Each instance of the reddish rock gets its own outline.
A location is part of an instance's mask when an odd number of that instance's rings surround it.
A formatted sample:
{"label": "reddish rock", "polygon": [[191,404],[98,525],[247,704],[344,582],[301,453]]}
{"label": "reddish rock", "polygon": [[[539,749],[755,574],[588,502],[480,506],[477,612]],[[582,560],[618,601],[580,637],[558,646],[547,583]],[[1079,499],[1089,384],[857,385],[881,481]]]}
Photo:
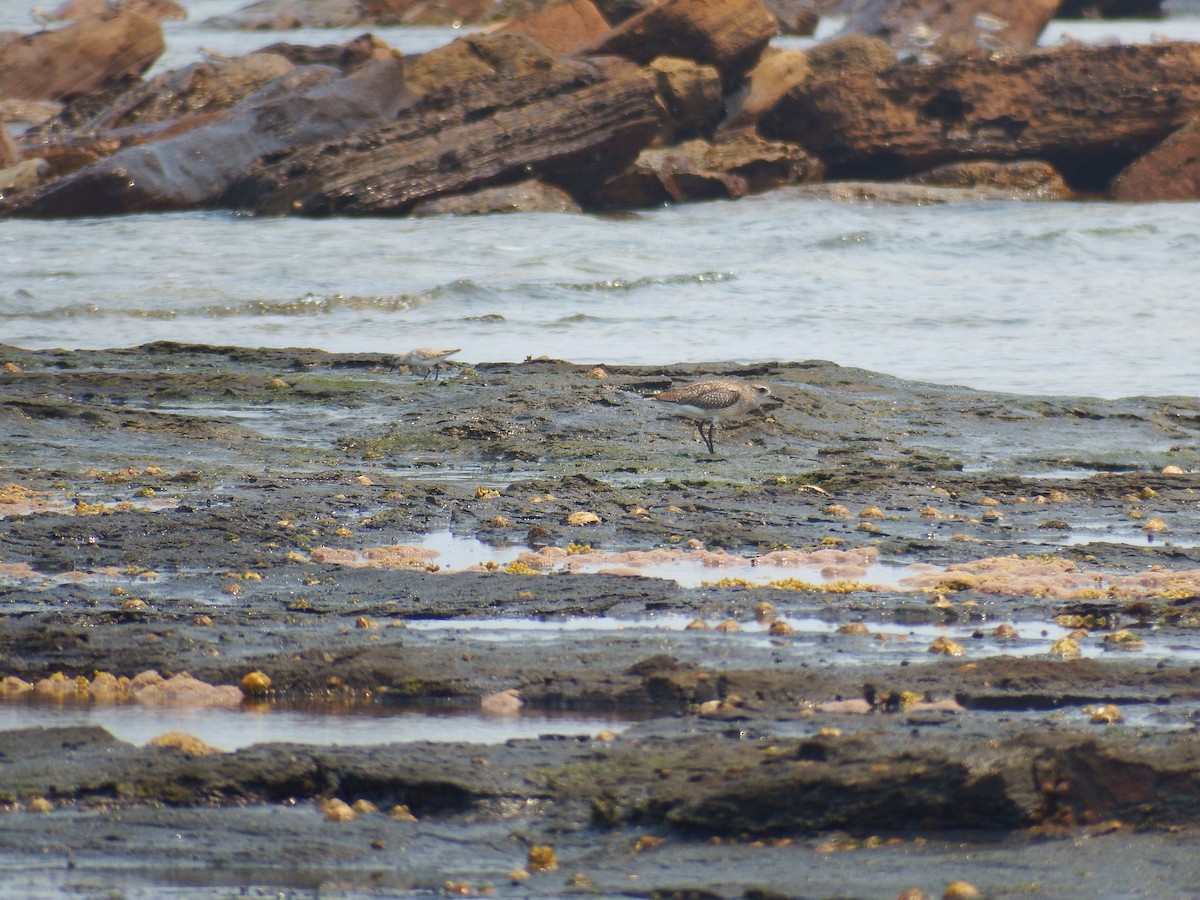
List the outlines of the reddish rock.
{"label": "reddish rock", "polygon": [[581,51],[588,54],[622,56],[644,65],[659,56],[674,56],[713,66],[720,71],[726,84],[733,84],[753,65],[776,32],[775,20],[760,0],[662,0],[664,1],[623,22]]}
{"label": "reddish rock", "polygon": [[134,13],[122,12],[110,17],[83,19],[58,29],[35,33],[0,45],[0,99],[8,98],[58,100],[94,91],[108,85],[143,73],[156,61],[165,48],[161,25],[158,20]]}
{"label": "reddish rock", "polygon": [[224,192],[262,156],[343,137],[391,119],[409,98],[403,83],[401,60],[374,62],[347,76],[326,67],[296,67],[230,111],[224,118],[176,137],[127,148],[0,207],[0,214],[42,217],[84,216],[200,208],[219,205]]}
{"label": "reddish rock", "polygon": [[411,88],[420,91],[452,90],[471,79],[494,80],[496,76],[539,75],[551,71],[556,64],[556,57],[529,36],[512,32],[497,32],[490,34],[470,35],[438,48],[406,60],[406,79]]}
{"label": "reddish rock", "polygon": [[33,158],[24,160],[6,168],[0,168],[0,197],[9,196],[34,188],[45,180],[49,175],[49,166],[44,159]]}
{"label": "reddish rock", "polygon": [[867,0],[847,21],[843,33],[857,33],[880,38],[897,48],[917,53],[944,54],[977,51],[991,51],[1002,48],[1028,48],[1036,45],[1038,38],[1057,10],[1060,0]]}
{"label": "reddish rock", "polygon": [[1169,136],[1158,145],[1134,161],[1115,178],[1110,187],[1109,194],[1113,199],[1124,201],[1175,201],[1200,199],[1200,117],[1196,117]]}
{"label": "reddish rock", "polygon": [[821,164],[793,145],[770,143],[748,133],[724,144],[714,145],[702,140],[693,140],[674,147],[646,149],[631,167],[608,181],[589,197],[589,204],[601,208],[648,208],[672,203],[712,199],[734,199],[784,185],[816,180],[821,176]]}
{"label": "reddish rock", "polygon": [[419,216],[440,215],[467,215],[514,212],[581,212],[580,207],[568,193],[557,187],[534,180],[484,189],[473,192],[432,199],[416,204],[411,213]]}
{"label": "reddish rock", "polygon": [[[133,12],[160,20],[183,20],[187,18],[187,10],[174,0],[122,0],[120,7],[123,11]],[[111,14],[115,8],[112,0],[66,0],[47,17],[54,21],[81,19],[91,16],[102,16]]]}
{"label": "reddish rock", "polygon": [[501,31],[528,35],[556,56],[562,56],[574,52],[608,32],[610,27],[608,23],[591,0],[567,0],[526,14],[509,22]]}
{"label": "reddish rock", "polygon": [[364,34],[340,44],[312,46],[280,42],[261,48],[258,53],[280,55],[296,65],[323,65],[336,67],[348,73],[363,65],[376,60],[395,58],[402,55],[374,35]]}
{"label": "reddish rock", "polygon": [[1153,45],[1081,46],[991,58],[960,57],[937,65],[899,64],[880,74],[867,68],[815,74],[803,85],[787,93],[759,123],[762,133],[798,142],[824,160],[835,178],[897,178],[946,163],[978,159],[1044,159],[1055,165],[1076,189],[1100,189],[1134,157],[1144,152],[1200,111],[1200,45],[1183,42]]}

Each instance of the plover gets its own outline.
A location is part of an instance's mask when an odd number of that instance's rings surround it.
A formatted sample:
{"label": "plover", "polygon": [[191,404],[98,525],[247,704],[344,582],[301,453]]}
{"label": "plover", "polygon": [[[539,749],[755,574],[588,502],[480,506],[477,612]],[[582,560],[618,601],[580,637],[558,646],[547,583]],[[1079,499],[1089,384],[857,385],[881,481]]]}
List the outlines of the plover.
{"label": "plover", "polygon": [[696,420],[700,437],[706,444],[710,454],[714,453],[714,431],[718,423],[737,418],[758,407],[764,402],[775,399],[768,386],[760,382],[748,383],[732,380],[708,380],[651,395],[650,399],[669,405],[674,412]]}
{"label": "plover", "polygon": [[446,349],[439,349],[424,347],[414,349],[397,357],[397,365],[404,365],[415,371],[424,370],[424,376],[422,380],[426,380],[430,374],[435,374],[435,380],[440,380],[440,369],[442,364],[452,355],[459,352],[460,348]]}

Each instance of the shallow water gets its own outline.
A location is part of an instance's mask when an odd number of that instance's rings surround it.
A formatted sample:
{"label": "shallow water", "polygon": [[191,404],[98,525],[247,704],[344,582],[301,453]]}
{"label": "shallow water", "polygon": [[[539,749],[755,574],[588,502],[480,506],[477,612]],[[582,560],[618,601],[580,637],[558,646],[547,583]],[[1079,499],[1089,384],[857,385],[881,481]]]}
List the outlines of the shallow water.
{"label": "shallow water", "polygon": [[[61,222],[9,221],[0,230],[0,342],[33,348],[126,346],[159,339],[265,346],[313,346],[331,350],[399,352],[418,345],[458,347],[465,362],[513,360],[540,355],[609,364],[825,359],[914,379],[1017,392],[1111,396],[1194,393],[1200,365],[1190,346],[1200,333],[1189,295],[1200,271],[1200,204],[974,203],[945,206],[894,206],[801,199],[781,192],[735,202],[713,202],[617,216],[527,214],[471,218],[337,220],[254,219],[213,212]],[[191,21],[166,25],[170,49],[162,65],[194,62],[202,45],[235,54],[278,40],[322,43],[352,36],[338,32],[238,33],[201,28],[202,19],[238,7],[229,0],[193,0]],[[1086,40],[1149,40],[1152,34],[1200,38],[1200,18],[1179,16],[1156,22],[1054,22],[1045,42],[1070,34]],[[460,33],[452,29],[379,29],[380,36],[409,53],[440,45]],[[26,14],[5,3],[0,24],[26,28]]]}
{"label": "shallow water", "polygon": [[288,742],[328,746],[359,746],[418,741],[498,744],[514,738],[534,738],[542,734],[591,735],[604,730],[618,732],[629,723],[629,718],[596,714],[557,714],[525,711],[514,716],[488,716],[477,711],[397,709],[368,704],[335,711],[315,705],[310,708],[267,705],[242,708],[175,708],[129,704],[52,703],[12,701],[0,703],[0,731],[33,727],[101,726],[119,739],[139,745],[167,732],[186,732],[221,750],[230,751],[259,743]]}

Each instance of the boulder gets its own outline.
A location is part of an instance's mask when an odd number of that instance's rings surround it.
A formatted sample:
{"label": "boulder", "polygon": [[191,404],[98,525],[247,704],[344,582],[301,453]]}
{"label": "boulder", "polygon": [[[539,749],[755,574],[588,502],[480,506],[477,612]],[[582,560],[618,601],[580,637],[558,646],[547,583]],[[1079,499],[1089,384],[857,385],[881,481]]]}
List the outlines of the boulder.
{"label": "boulder", "polygon": [[1078,46],[985,58],[959,57],[937,65],[899,64],[881,73],[866,69],[846,69],[833,74],[815,72],[808,81],[787,93],[760,121],[761,133],[802,144],[826,163],[833,178],[898,178],[950,162],[983,159],[1043,159],[1054,165],[1075,189],[1100,190],[1122,168],[1200,111],[1200,45],[1181,42],[1152,45]]}
{"label": "boulder", "polygon": [[846,22],[843,33],[856,33],[883,39],[895,48],[922,55],[945,55],[957,53],[1033,47],[1058,7],[1059,0],[889,0],[866,0]]}
{"label": "boulder", "polygon": [[568,55],[609,32],[609,24],[591,0],[567,0],[533,11],[514,19],[499,31],[528,35],[556,56]]}
{"label": "boulder", "polygon": [[760,117],[771,108],[789,91],[804,83],[811,71],[807,53],[799,50],[776,50],[768,48],[740,87],[726,96],[725,101],[726,114],[718,129],[719,135],[727,135],[755,127]]}
{"label": "boulder", "polygon": [[158,20],[135,13],[122,11],[110,16],[85,18],[58,29],[35,33],[0,45],[0,99],[58,100],[92,92],[109,85],[141,75],[157,60],[165,48],[161,24]]}
{"label": "boulder", "polygon": [[127,148],[0,207],[0,214],[45,217],[86,216],[202,208],[217,205],[223,193],[263,155],[280,154],[295,147],[337,139],[392,119],[409,97],[403,82],[402,60],[377,61],[345,76],[334,68],[298,66],[239,104],[221,119],[175,137]]}
{"label": "boulder", "polygon": [[846,34],[820,43],[806,51],[809,68],[824,77],[836,76],[843,71],[860,70],[874,72],[882,72],[894,66],[898,60],[895,50],[886,42],[880,39],[858,34]]}
{"label": "boulder", "polygon": [[816,180],[821,177],[821,164],[793,145],[766,142],[753,135],[743,134],[729,142],[716,145],[697,139],[673,147],[645,149],[633,165],[608,181],[588,198],[589,205],[599,208],[648,208],[673,203],[713,199],[732,199],[786,185]]}
{"label": "boulder", "polygon": [[[122,0],[120,9],[160,20],[184,20],[188,17],[186,9],[174,0]],[[112,13],[114,6],[112,0],[66,0],[47,17],[54,21],[72,20],[95,16],[102,16]]]}
{"label": "boulder", "polygon": [[581,212],[580,207],[568,193],[557,187],[535,180],[526,180],[518,183],[483,189],[472,192],[436,198],[418,203],[412,209],[412,214],[418,216],[441,215],[466,215],[517,212]]}
{"label": "boulder", "polygon": [[1113,180],[1108,193],[1112,199],[1126,201],[1175,201],[1200,199],[1200,117],[1195,117],[1152,149],[1135,160]]}
{"label": "boulder", "polygon": [[1003,195],[1016,199],[1054,200],[1071,198],[1073,194],[1060,173],[1048,163],[1036,160],[999,161],[983,160],[974,162],[948,164],[911,177],[907,180],[916,184],[955,188],[968,188],[985,193],[991,197]]}
{"label": "boulder", "polygon": [[644,65],[659,56],[674,56],[713,66],[719,71],[727,85],[735,83],[754,65],[776,31],[775,20],[760,0],[664,0],[621,23],[579,52],[594,55],[617,55]]}
{"label": "boulder", "polygon": [[653,81],[661,104],[666,113],[660,138],[663,143],[671,143],[700,134],[709,134],[724,114],[720,73],[711,66],[697,64],[690,60],[671,57],[659,57],[646,66],[646,72]]}
{"label": "boulder", "polygon": [[236,185],[225,200],[233,207],[266,214],[349,215],[405,214],[424,200],[534,178],[556,185],[577,196],[589,191],[614,172],[624,168],[657,133],[661,115],[652,87],[641,74],[607,80],[594,67],[578,64],[514,76],[472,78],[452,91],[432,92],[407,109],[394,122],[345,140],[290,154]]}
{"label": "boulder", "polygon": [[368,33],[342,43],[314,46],[280,42],[261,48],[257,53],[280,55],[295,65],[322,65],[336,67],[347,73],[372,61],[397,57],[399,53],[377,37]]}

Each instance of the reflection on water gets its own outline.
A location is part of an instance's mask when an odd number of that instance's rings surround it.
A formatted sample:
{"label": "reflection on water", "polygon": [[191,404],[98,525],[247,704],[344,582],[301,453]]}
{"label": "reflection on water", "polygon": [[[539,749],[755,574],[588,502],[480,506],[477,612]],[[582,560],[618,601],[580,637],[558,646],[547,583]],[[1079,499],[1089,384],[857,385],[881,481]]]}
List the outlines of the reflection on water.
{"label": "reflection on water", "polygon": [[281,742],[352,746],[423,741],[497,744],[515,738],[535,738],[542,734],[591,735],[601,731],[618,731],[630,721],[627,717],[529,712],[514,716],[487,716],[477,711],[464,712],[447,709],[400,709],[363,705],[331,713],[328,706],[264,706],[240,708],[174,708],[126,704],[114,705],[20,701],[0,703],[0,731],[27,727],[101,726],[123,741],[140,745],[170,730],[189,733],[220,749],[230,751],[258,743]]}

